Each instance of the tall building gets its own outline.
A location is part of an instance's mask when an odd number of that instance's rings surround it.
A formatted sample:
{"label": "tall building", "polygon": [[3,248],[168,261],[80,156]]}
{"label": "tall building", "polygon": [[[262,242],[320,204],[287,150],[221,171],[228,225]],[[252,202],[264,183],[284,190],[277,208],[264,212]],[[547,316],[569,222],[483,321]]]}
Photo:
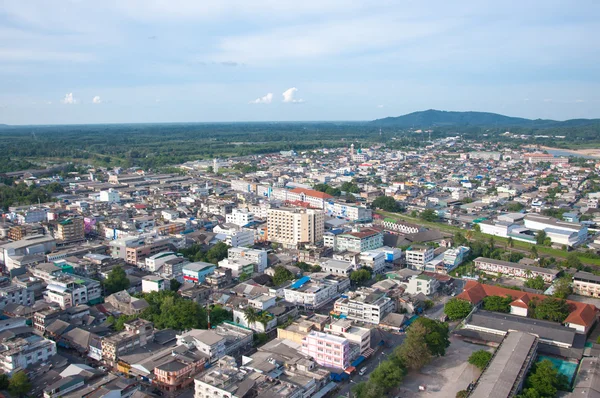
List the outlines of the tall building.
{"label": "tall building", "polygon": [[78,217],[76,218],[69,218],[59,222],[57,226],[56,235],[56,240],[64,242],[73,242],[85,240],[84,222],[83,218]]}
{"label": "tall building", "polygon": [[313,209],[294,208],[269,209],[267,221],[267,228],[268,240],[281,244],[287,247],[296,247],[301,244],[307,243],[314,244],[321,242],[323,238],[324,228],[324,215],[322,211]]}

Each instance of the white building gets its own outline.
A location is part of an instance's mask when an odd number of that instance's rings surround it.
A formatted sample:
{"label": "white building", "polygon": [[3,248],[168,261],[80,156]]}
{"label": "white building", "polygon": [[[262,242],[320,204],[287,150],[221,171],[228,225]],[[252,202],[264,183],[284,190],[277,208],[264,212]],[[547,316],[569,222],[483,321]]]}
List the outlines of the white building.
{"label": "white building", "polygon": [[232,247],[248,247],[254,245],[254,231],[252,230],[244,229],[234,224],[225,223],[227,224],[219,225],[213,228],[213,232],[217,234],[218,239],[222,238],[223,241],[228,245]]}
{"label": "white building", "polygon": [[326,272],[331,274],[344,276],[349,277],[352,271],[356,270],[356,266],[349,261],[340,260],[332,259],[328,259],[320,263],[320,265],[322,272]]}
{"label": "white building", "polygon": [[491,221],[483,221],[478,224],[482,233],[495,236],[506,238],[512,233],[514,229],[520,226],[511,222],[503,221],[499,221],[495,222]]}
{"label": "white building", "polygon": [[387,297],[385,293],[376,289],[364,288],[349,293],[344,297],[339,298],[334,305],[334,311],[349,319],[378,325],[384,317],[395,310],[395,306],[394,302],[391,298]]}
{"label": "white building", "polygon": [[408,248],[405,252],[407,265],[416,269],[420,270],[424,270],[426,264],[434,258],[434,248],[427,246],[415,246]]}
{"label": "white building", "polygon": [[222,260],[218,264],[219,268],[230,269],[233,277],[238,278],[241,274],[245,274],[252,275],[255,271],[255,264],[254,262],[244,258],[239,258],[233,259],[227,258]]}
{"label": "white building", "polygon": [[17,304],[25,306],[32,306],[35,302],[34,296],[34,292],[24,287],[13,284],[5,287],[0,288],[0,311],[8,304]]}
{"label": "white building", "polygon": [[33,335],[26,338],[18,337],[4,341],[0,348],[0,366],[4,372],[10,374],[16,370],[25,369],[33,365],[44,362],[57,353],[56,347],[56,343],[37,335]]}
{"label": "white building", "polygon": [[246,210],[234,208],[231,213],[226,215],[226,223],[234,224],[240,227],[246,226],[248,224],[254,221],[254,214]]}
{"label": "white building", "polygon": [[149,257],[145,258],[145,265],[147,270],[151,272],[156,272],[167,262],[174,259],[180,258],[183,256],[178,253],[170,251],[165,252],[161,252]]}
{"label": "white building", "polygon": [[157,292],[169,289],[170,285],[169,281],[159,276],[153,275],[147,275],[142,278],[142,292],[144,293]]}
{"label": "white building", "polygon": [[431,295],[437,291],[439,287],[439,281],[436,279],[423,274],[412,276],[409,280],[405,292],[411,295],[415,295],[421,293],[427,295]]}
{"label": "white building", "polygon": [[421,226],[390,218],[387,218],[382,221],[382,226],[387,230],[397,232],[404,234],[412,234],[419,233],[425,229]]}
{"label": "white building", "polygon": [[102,190],[99,194],[99,201],[103,202],[112,203],[119,203],[120,201],[120,196],[119,192],[115,191],[114,189],[110,188],[110,189],[103,191]]}
{"label": "white building", "polygon": [[284,289],[284,296],[285,300],[291,303],[302,306],[306,308],[315,309],[319,308],[338,297],[350,287],[350,278],[321,273],[303,277],[295,281],[288,287]]}
{"label": "white building", "polygon": [[383,274],[385,271],[385,254],[376,250],[373,250],[360,253],[360,264],[369,267],[373,270],[373,274],[377,275],[378,274]]}
{"label": "white building", "polygon": [[20,267],[20,260],[24,257],[28,256],[41,255],[41,256],[56,249],[56,242],[54,238],[48,235],[32,235],[18,241],[11,242],[0,245],[0,263],[3,263],[8,271]]}
{"label": "white building", "polygon": [[325,210],[327,215],[332,217],[336,217],[343,218],[350,221],[368,221],[372,220],[372,210],[364,206],[353,204],[335,202],[329,201],[331,202],[325,202]]}
{"label": "white building", "polygon": [[516,277],[528,279],[534,278],[540,276],[548,283],[552,282],[557,276],[560,271],[553,269],[533,266],[505,261],[482,257],[478,257],[474,261],[476,268],[495,274],[499,273]]}
{"label": "white building", "polygon": [[330,246],[336,251],[345,251],[345,250],[357,252],[364,252],[377,249],[383,246],[383,234],[378,230],[371,228],[362,228],[355,231],[338,235],[333,238],[333,246]]}
{"label": "white building", "polygon": [[228,259],[234,260],[239,259],[245,259],[257,265],[257,272],[262,273],[264,272],[268,265],[268,253],[264,250],[252,249],[237,247],[233,247],[228,249]]}
{"label": "white building", "polygon": [[562,221],[549,217],[533,214],[527,214],[524,224],[526,228],[537,231],[544,230],[553,243],[561,245],[574,246],[581,244],[587,239],[588,233],[588,228],[578,223]]}

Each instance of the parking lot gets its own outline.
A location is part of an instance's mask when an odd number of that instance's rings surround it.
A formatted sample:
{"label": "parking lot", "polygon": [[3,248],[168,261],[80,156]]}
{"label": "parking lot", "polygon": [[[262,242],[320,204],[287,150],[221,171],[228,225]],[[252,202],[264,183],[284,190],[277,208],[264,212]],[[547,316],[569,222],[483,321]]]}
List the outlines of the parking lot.
{"label": "parking lot", "polygon": [[[453,336],[450,337],[451,344],[445,356],[444,357],[436,358],[419,372],[411,372],[406,376],[399,389],[390,395],[404,398],[417,397],[434,397],[443,398],[454,397],[457,392],[464,389],[479,376],[480,371],[472,365],[468,364],[468,359],[472,352],[482,349],[492,351],[492,348],[465,342]],[[426,387],[426,391],[419,391],[420,384]]]}

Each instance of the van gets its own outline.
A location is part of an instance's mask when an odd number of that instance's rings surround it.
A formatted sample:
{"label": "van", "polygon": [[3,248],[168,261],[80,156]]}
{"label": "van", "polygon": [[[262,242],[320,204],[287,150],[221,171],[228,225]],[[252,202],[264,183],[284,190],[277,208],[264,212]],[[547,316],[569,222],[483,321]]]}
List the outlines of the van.
{"label": "van", "polygon": [[364,368],[360,369],[359,374],[360,375],[362,376],[363,375],[366,373],[367,369],[366,367],[362,367]]}

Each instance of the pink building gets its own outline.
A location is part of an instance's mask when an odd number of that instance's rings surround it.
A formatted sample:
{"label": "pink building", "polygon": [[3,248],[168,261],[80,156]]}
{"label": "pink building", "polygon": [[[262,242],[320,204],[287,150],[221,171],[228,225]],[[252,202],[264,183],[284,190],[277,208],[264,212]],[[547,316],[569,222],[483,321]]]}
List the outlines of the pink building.
{"label": "pink building", "polygon": [[326,367],[345,369],[349,367],[350,363],[350,345],[348,340],[344,338],[314,331],[304,337],[302,344],[302,352],[311,357],[319,364]]}

